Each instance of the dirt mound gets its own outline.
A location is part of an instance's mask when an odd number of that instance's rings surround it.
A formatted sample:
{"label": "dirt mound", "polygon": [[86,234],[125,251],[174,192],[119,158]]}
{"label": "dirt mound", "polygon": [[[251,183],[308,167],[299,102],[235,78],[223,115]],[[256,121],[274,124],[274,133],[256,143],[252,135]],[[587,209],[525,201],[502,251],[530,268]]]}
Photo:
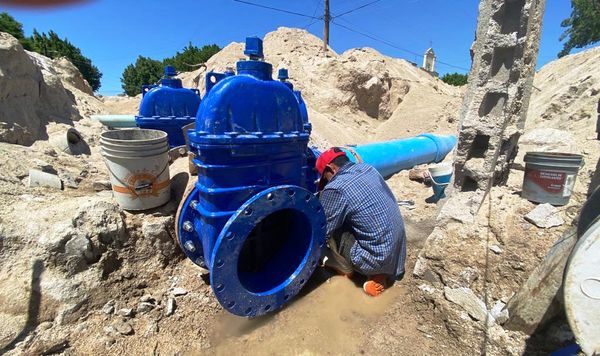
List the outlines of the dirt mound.
{"label": "dirt mound", "polygon": [[[301,90],[309,111],[309,117],[315,129],[315,141],[325,146],[376,141],[410,136],[427,131],[446,133],[455,132],[458,107],[463,90],[444,83],[427,72],[404,60],[385,56],[370,48],[351,49],[339,55],[333,51],[323,52],[321,40],[304,30],[283,27],[264,36],[265,60],[273,65],[275,77],[279,68],[287,68],[295,88]],[[228,67],[234,67],[237,61],[244,58],[242,43],[232,43],[215,55],[206,63],[208,70],[223,72]],[[196,71],[180,74],[185,86],[204,88],[204,75],[207,69],[203,68]]]}
{"label": "dirt mound", "polygon": [[50,122],[64,123],[69,125],[85,116],[102,111],[101,103],[91,95],[91,90],[75,67],[64,59],[52,60],[36,53],[25,51],[15,38],[5,33],[0,33],[0,141],[25,145],[31,145],[35,140],[47,138],[46,125]]}

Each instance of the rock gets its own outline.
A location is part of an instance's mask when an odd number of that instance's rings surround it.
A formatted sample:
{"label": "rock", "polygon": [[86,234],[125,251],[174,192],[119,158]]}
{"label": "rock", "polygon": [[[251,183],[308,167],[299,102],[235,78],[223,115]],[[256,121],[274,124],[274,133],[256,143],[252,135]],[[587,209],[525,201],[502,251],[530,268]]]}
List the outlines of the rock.
{"label": "rock", "polygon": [[540,204],[526,215],[525,216],[525,220],[526,220],[540,228],[547,228],[559,226],[565,223],[561,217],[557,208],[547,203],[543,204]]}
{"label": "rock", "polygon": [[78,189],[79,185],[76,178],[74,178],[70,175],[64,173],[60,175],[60,177],[63,183],[63,186],[66,187],[73,189]]}
{"label": "rock", "polygon": [[154,304],[146,302],[143,302],[139,303],[136,309],[136,312],[139,313],[143,313],[151,310],[155,307]]}
{"label": "rock", "polygon": [[45,322],[40,323],[37,327],[38,330],[43,331],[47,330],[51,328],[52,328],[53,324],[52,322],[47,321]]}
{"label": "rock", "polygon": [[169,234],[168,230],[172,224],[173,220],[171,216],[166,217],[152,217],[145,220],[142,224],[142,233],[146,239],[147,238],[152,241],[173,241]]}
{"label": "rock", "polygon": [[116,339],[112,337],[108,336],[106,337],[104,337],[103,342],[104,340],[104,345],[107,347],[109,347],[116,343]]}
{"label": "rock", "polygon": [[172,289],[171,294],[174,296],[182,296],[187,294],[189,292],[185,289],[180,287],[176,287]]}
{"label": "rock", "polygon": [[119,334],[124,335],[130,335],[134,334],[134,330],[132,326],[127,322],[120,322],[115,325],[115,328]]}
{"label": "rock", "polygon": [[490,313],[499,325],[503,324],[508,320],[509,314],[507,309],[505,309],[506,304],[500,300],[498,300],[492,307],[490,311]]}
{"label": "rock", "polygon": [[52,148],[47,148],[44,150],[44,154],[52,157],[56,157],[57,156],[57,152]]}
{"label": "rock", "polygon": [[58,173],[57,172],[50,163],[47,162],[39,159],[33,159],[32,161],[35,165],[37,169],[42,171],[43,172],[52,174],[56,175]]}
{"label": "rock", "polygon": [[165,311],[165,315],[168,316],[174,315],[173,314],[176,308],[176,303],[175,298],[171,297],[167,299],[167,306]]}
{"label": "rock", "polygon": [[109,300],[102,308],[102,312],[110,315],[114,313],[115,309],[115,301],[113,300]]}
{"label": "rock", "polygon": [[444,294],[446,299],[458,305],[464,309],[470,316],[476,320],[481,321],[486,319],[487,314],[487,310],[485,305],[483,301],[477,297],[471,289],[463,287],[458,288],[454,288],[444,287]]}
{"label": "rock", "polygon": [[92,183],[92,186],[95,191],[111,190],[112,188],[111,182],[108,180],[97,180]]}
{"label": "rock", "polygon": [[123,308],[118,310],[117,310],[116,314],[120,316],[127,317],[132,317],[133,315],[133,309],[131,308]]}
{"label": "rock", "polygon": [[537,330],[543,329],[547,323],[560,313],[564,313],[564,308],[558,301],[563,281],[563,275],[567,261],[577,240],[576,228],[568,228],[543,259],[530,274],[527,280],[522,284],[520,288],[508,302],[506,308],[509,314],[509,320],[502,326],[509,330],[520,331],[530,334]]}
{"label": "rock", "polygon": [[103,244],[119,244],[124,242],[127,237],[125,226],[120,208],[114,203],[102,200],[92,200],[79,208],[72,221],[72,225],[81,231],[85,231],[87,236],[92,242],[96,241]]}
{"label": "rock", "polygon": [[502,248],[500,246],[496,245],[491,245],[489,248],[490,250],[496,254],[499,254],[503,252]]}
{"label": "rock", "polygon": [[57,175],[48,173],[34,169],[30,169],[29,174],[28,187],[49,187],[61,190],[63,186],[61,179]]}
{"label": "rock", "polygon": [[140,298],[141,303],[142,302],[146,302],[154,304],[156,300],[153,296],[149,295],[145,295]]}

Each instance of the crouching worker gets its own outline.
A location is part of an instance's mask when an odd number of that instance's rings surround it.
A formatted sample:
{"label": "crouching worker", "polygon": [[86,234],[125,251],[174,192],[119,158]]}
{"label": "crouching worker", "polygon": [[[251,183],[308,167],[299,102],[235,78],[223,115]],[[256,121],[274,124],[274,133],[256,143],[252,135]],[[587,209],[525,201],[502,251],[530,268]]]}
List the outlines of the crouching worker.
{"label": "crouching worker", "polygon": [[316,163],[316,168],[322,177],[319,183],[320,198],[327,220],[327,229],[328,249],[323,261],[323,265],[351,278],[355,271],[367,277],[363,290],[370,296],[377,296],[403,276],[406,253],[405,231],[403,221],[395,197],[377,170],[368,164],[351,162],[341,149],[334,147],[322,153]]}

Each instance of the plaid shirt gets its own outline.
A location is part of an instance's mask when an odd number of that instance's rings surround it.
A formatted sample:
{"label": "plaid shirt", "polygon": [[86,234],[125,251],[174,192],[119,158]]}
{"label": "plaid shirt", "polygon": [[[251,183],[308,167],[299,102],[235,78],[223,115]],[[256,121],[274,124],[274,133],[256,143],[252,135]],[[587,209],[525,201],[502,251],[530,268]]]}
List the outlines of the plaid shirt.
{"label": "plaid shirt", "polygon": [[406,246],[404,225],[396,199],[380,174],[371,166],[367,164],[349,162],[342,167],[327,184],[321,193],[320,198],[327,220],[327,237],[340,228],[345,228],[351,230],[355,236],[356,242],[350,251],[351,261],[357,271],[365,275],[382,274],[398,276],[403,273],[406,256]]}

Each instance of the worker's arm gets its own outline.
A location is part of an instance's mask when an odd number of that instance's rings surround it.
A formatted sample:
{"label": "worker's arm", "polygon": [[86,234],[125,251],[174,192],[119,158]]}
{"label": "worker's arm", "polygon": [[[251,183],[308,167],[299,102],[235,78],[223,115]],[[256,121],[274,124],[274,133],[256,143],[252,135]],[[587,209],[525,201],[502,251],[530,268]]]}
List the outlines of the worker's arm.
{"label": "worker's arm", "polygon": [[326,218],[327,224],[326,236],[330,236],[330,234],[341,227],[346,219],[347,211],[347,204],[346,200],[341,192],[335,189],[324,189],[320,195],[320,201],[323,207]]}

